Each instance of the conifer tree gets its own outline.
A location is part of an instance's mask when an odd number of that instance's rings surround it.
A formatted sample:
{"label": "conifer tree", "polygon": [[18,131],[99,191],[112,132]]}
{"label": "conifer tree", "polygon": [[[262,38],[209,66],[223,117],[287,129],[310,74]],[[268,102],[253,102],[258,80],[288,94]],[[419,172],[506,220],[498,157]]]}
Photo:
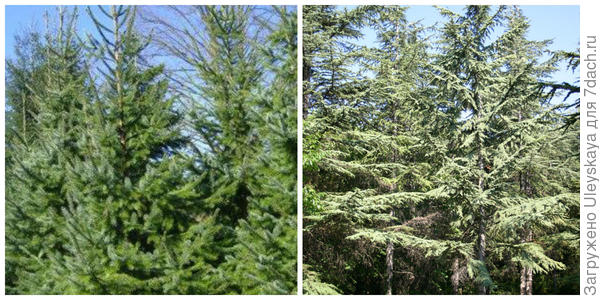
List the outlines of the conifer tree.
{"label": "conifer tree", "polygon": [[258,105],[251,111],[253,127],[257,136],[262,138],[260,151],[256,156],[256,182],[251,187],[248,208],[248,217],[240,222],[236,230],[238,243],[234,257],[230,262],[235,268],[234,278],[241,277],[240,281],[249,282],[243,289],[243,293],[274,294],[293,294],[296,290],[297,259],[296,236],[296,153],[297,149],[296,134],[296,72],[297,27],[295,11],[289,11],[284,7],[274,7],[278,20],[268,39],[268,44],[261,48],[265,72],[272,72],[274,78],[258,94]]}
{"label": "conifer tree", "polygon": [[[538,93],[537,84],[554,69],[553,65],[538,61],[548,41],[530,42],[524,38],[528,25],[518,9],[512,9],[510,15],[507,8],[501,7],[492,13],[489,7],[472,6],[467,8],[465,16],[457,16],[446,10],[441,11],[450,18],[444,30],[447,43],[451,44],[442,61],[439,75],[455,95],[458,105],[469,114],[465,121],[460,123],[461,131],[457,137],[461,140],[461,158],[455,160],[449,169],[465,166],[473,173],[471,191],[466,192],[471,214],[477,225],[477,261],[479,265],[479,293],[489,293],[493,285],[487,265],[488,248],[502,247],[492,243],[501,243],[488,235],[488,220],[495,220],[493,215],[505,205],[505,197],[511,194],[507,189],[507,179],[502,172],[518,172],[520,193],[530,198],[534,196],[530,175],[531,171],[521,171],[517,162],[526,151],[539,151],[540,145],[534,145],[534,132],[544,132],[541,128],[536,130],[531,127],[540,122],[544,113],[540,106],[544,104],[544,96]],[[545,272],[554,268],[562,268],[560,264],[530,248],[521,250],[521,255],[533,261],[527,262],[515,256],[514,261],[519,261],[523,269],[524,293],[531,293],[531,277],[532,269]],[[487,41],[489,33],[508,18],[505,32],[494,41]],[[521,237],[525,243],[532,241],[530,230],[522,227]],[[553,197],[538,201],[556,201],[564,196],[553,195]],[[443,74],[453,67],[458,67],[450,74]],[[523,162],[519,165],[525,167],[527,163]],[[528,164],[533,163],[529,156]]]}
{"label": "conifer tree", "polygon": [[47,293],[53,288],[49,279],[49,261],[53,255],[63,255],[66,251],[64,245],[67,238],[62,230],[67,219],[60,213],[68,204],[67,182],[64,171],[81,159],[83,145],[78,141],[81,118],[84,113],[87,99],[86,80],[86,72],[83,66],[80,50],[81,46],[76,40],[74,28],[77,17],[77,9],[70,12],[59,7],[57,27],[48,27],[44,42],[35,44],[33,50],[36,54],[33,59],[39,59],[33,71],[36,78],[41,79],[41,86],[37,86],[32,82],[25,82],[19,93],[21,103],[14,107],[29,110],[20,120],[26,125],[14,124],[15,128],[8,127],[9,137],[7,180],[6,214],[7,232],[7,271],[8,292],[13,293]]}
{"label": "conifer tree", "polygon": [[[213,264],[217,264],[219,243],[213,240],[220,226],[214,224],[214,216],[201,210],[201,196],[195,189],[201,178],[190,177],[185,174],[186,159],[177,153],[184,140],[176,127],[179,117],[173,110],[173,100],[165,97],[168,82],[156,79],[162,71],[162,66],[146,68],[139,63],[140,55],[147,43],[134,29],[136,7],[113,6],[109,11],[100,6],[101,18],[87,10],[98,30],[101,40],[92,40],[90,44],[98,50],[98,58],[104,67],[99,70],[103,83],[94,102],[97,108],[92,116],[93,124],[88,132],[90,156],[75,174],[83,174],[70,180],[76,185],[72,193],[81,203],[63,212],[68,216],[66,231],[70,237],[69,254],[61,263],[64,267],[55,269],[75,277],[75,285],[63,287],[73,292],[99,293],[190,294],[220,293],[219,280]],[[109,19],[113,28],[108,27],[100,18]]]}
{"label": "conifer tree", "polygon": [[[11,107],[11,112],[7,114],[7,127],[14,128],[25,141],[31,140],[34,133],[33,127],[34,123],[34,116],[37,111],[32,95],[41,91],[32,92],[31,89],[37,89],[44,84],[32,84],[35,83],[42,83],[45,79],[43,75],[44,63],[46,61],[44,36],[35,30],[31,30],[23,33],[15,37],[15,58],[6,60],[6,90],[5,94],[7,106]],[[10,132],[6,133],[10,136]]]}
{"label": "conifer tree", "polygon": [[369,7],[361,7],[346,11],[339,11],[333,6],[303,6],[303,13],[304,17],[303,30],[303,45],[303,117],[306,118],[310,109],[315,106],[321,105],[322,101],[330,102],[340,100],[343,96],[346,80],[354,76],[354,72],[348,69],[349,52],[355,45],[344,39],[354,39],[361,36],[359,29],[365,23],[363,16],[369,12]]}
{"label": "conifer tree", "polygon": [[[40,108],[40,151],[35,153],[39,161],[54,164],[32,168],[22,162],[21,177],[34,182],[25,188],[35,193],[29,199],[32,208],[38,210],[38,216],[15,206],[22,219],[24,213],[36,218],[40,225],[30,224],[25,226],[46,241],[39,250],[29,252],[33,263],[23,269],[22,282],[17,285],[20,293],[66,294],[81,293],[109,294],[134,293],[221,293],[218,276],[212,265],[216,260],[218,244],[213,239],[219,226],[214,224],[214,215],[199,212],[199,195],[193,190],[199,179],[185,177],[186,161],[175,153],[183,140],[174,126],[179,117],[171,110],[172,100],[165,99],[166,81],[156,81],[162,67],[142,69],[137,61],[144,44],[132,27],[136,9],[128,7],[113,7],[110,12],[99,8],[112,22],[113,29],[91,14],[103,40],[92,42],[104,67],[99,70],[103,77],[87,80],[87,71],[76,74],[80,52],[70,44],[74,35],[72,25],[57,35],[59,48],[48,50],[58,58],[49,60],[50,70],[45,101]],[[103,86],[93,87],[97,82]]]}
{"label": "conifer tree", "polygon": [[214,157],[214,163],[208,167],[216,169],[217,175],[216,184],[209,201],[213,203],[214,207],[219,209],[226,223],[233,228],[239,220],[247,217],[250,188],[255,175],[251,160],[256,152],[258,144],[251,122],[250,108],[255,100],[254,93],[258,87],[263,71],[259,64],[258,54],[251,46],[246,33],[250,12],[249,8],[241,7],[197,7],[207,31],[205,52],[199,54],[199,61],[197,62],[198,74],[202,80],[201,94],[207,101],[206,105],[199,106],[193,113],[194,129],[208,144]]}
{"label": "conifer tree", "polygon": [[[344,238],[352,224],[335,228],[309,223],[310,218],[318,216],[323,206],[321,201],[324,182],[319,181],[320,162],[334,146],[325,144],[322,138],[330,134],[335,134],[342,125],[348,130],[347,123],[352,115],[331,109],[328,115],[324,114],[325,110],[326,97],[331,100],[334,96],[333,89],[328,94],[327,89],[338,88],[342,84],[339,79],[346,80],[350,78],[347,67],[348,63],[348,57],[347,50],[353,47],[352,42],[343,38],[354,38],[359,37],[360,33],[355,23],[348,20],[351,12],[338,12],[334,6],[303,6],[303,115],[305,119],[303,125],[304,138],[303,143],[303,149],[304,197],[303,202],[305,223],[304,234],[304,264],[314,265],[314,270],[321,279],[337,285],[344,281],[342,274],[344,267],[340,264],[334,265],[330,263],[335,259],[328,254],[340,253],[347,248],[357,248]],[[339,75],[332,77],[339,69],[345,69],[345,78]],[[332,243],[319,243],[318,240],[328,240]],[[333,55],[339,58],[336,62],[331,59]],[[319,112],[323,112],[320,119],[315,115]],[[328,268],[330,272],[322,272]],[[325,277],[319,275],[321,271]],[[336,182],[335,178],[330,182]]]}
{"label": "conifer tree", "polygon": [[[576,178],[577,173],[572,166],[577,164],[565,154],[573,151],[564,147],[561,142],[575,139],[576,131],[560,132],[558,127],[571,121],[551,112],[552,107],[545,102],[553,93],[541,95],[535,92],[535,87],[544,77],[547,72],[554,69],[552,64],[535,66],[536,60],[530,57],[541,57],[541,49],[547,42],[538,43],[527,41],[524,36],[528,26],[525,18],[519,9],[514,8],[508,17],[508,30],[503,39],[502,47],[510,48],[504,51],[509,73],[512,78],[516,106],[512,106],[513,115],[505,125],[514,136],[514,140],[505,144],[511,153],[519,153],[510,158],[500,151],[498,161],[504,160],[503,164],[515,164],[512,171],[519,184],[519,192],[524,199],[511,203],[499,213],[497,222],[505,225],[512,221],[512,229],[504,228],[502,233],[514,232],[513,236],[508,237],[514,244],[514,236],[520,236],[521,245],[515,246],[521,252],[512,255],[512,259],[521,265],[521,276],[520,293],[532,295],[533,289],[533,273],[546,273],[555,269],[565,269],[564,264],[551,259],[539,244],[545,243],[539,239],[540,232],[548,233],[557,230],[564,235],[571,236],[577,233],[564,225],[572,222],[569,212],[577,211],[578,196],[569,181],[562,177],[569,173]],[[502,214],[515,208],[513,205],[520,202],[520,213],[530,217],[526,222],[518,222],[510,217]],[[556,120],[557,125],[551,125],[552,120]],[[507,180],[501,174],[495,176]]]}

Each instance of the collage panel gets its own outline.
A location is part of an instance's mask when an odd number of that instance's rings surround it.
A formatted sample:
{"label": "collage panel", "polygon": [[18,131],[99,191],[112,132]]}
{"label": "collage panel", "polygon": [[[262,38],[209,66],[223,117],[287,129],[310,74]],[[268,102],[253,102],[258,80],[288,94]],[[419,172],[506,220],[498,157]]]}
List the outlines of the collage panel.
{"label": "collage panel", "polygon": [[579,6],[478,6],[362,6],[304,5],[302,9],[303,37],[303,150],[303,291],[304,295],[361,294],[407,295],[514,294],[579,294],[580,257],[579,216],[580,165],[579,144]]}
{"label": "collage panel", "polygon": [[297,10],[296,6],[9,6],[5,6],[6,79],[5,102],[5,294],[64,295],[121,295],[290,294],[297,294]]}

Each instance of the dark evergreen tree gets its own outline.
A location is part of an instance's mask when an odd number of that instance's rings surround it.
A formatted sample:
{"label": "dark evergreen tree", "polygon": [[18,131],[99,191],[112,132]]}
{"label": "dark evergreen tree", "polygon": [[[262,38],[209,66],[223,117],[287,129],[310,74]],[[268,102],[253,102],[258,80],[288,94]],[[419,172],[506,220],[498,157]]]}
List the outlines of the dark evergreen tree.
{"label": "dark evergreen tree", "polygon": [[302,69],[303,79],[303,118],[307,118],[309,110],[316,106],[321,106],[324,102],[331,103],[338,101],[343,101],[346,87],[350,89],[356,81],[347,82],[348,78],[354,77],[354,73],[349,68],[349,52],[356,46],[348,40],[362,36],[359,29],[365,22],[364,16],[370,9],[366,7],[361,7],[356,9],[340,11],[334,6],[303,6],[303,65]]}
{"label": "dark evergreen tree", "polygon": [[[93,81],[101,83],[91,101],[96,109],[86,119],[91,121],[82,130],[87,152],[85,161],[73,167],[68,178],[71,203],[62,210],[67,220],[64,231],[69,240],[66,244],[67,254],[56,258],[51,269],[57,276],[73,278],[69,281],[54,279],[62,284],[54,291],[59,293],[148,294],[174,293],[179,294],[219,292],[218,284],[210,284],[212,276],[219,278],[212,265],[219,245],[213,241],[215,231],[219,227],[213,225],[214,217],[199,210],[200,196],[193,189],[198,183],[198,179],[184,175],[186,161],[176,152],[184,140],[175,126],[179,116],[172,110],[173,99],[165,98],[167,81],[155,79],[162,71],[162,67],[141,68],[138,57],[147,43],[134,29],[136,7],[113,6],[109,11],[99,6],[103,16],[99,17],[87,10],[98,30],[101,40],[91,40],[91,46],[96,49],[96,56],[103,66],[98,70],[102,77]],[[112,28],[108,27],[101,17],[111,21]]]}

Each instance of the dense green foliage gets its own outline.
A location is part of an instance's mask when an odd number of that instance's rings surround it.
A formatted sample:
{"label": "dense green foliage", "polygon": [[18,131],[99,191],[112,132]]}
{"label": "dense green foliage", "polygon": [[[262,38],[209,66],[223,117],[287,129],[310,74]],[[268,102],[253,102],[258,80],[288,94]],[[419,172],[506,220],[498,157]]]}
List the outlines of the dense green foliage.
{"label": "dense green foliage", "polygon": [[[526,38],[528,21],[517,7],[467,6],[462,15],[440,7],[439,12],[447,21],[430,28],[407,22],[404,7],[361,6],[351,9],[341,9],[331,6],[305,6],[303,13],[304,147],[303,152],[304,196],[303,261],[306,265],[304,294],[537,294],[578,293],[579,271],[579,196],[578,122],[570,104],[551,101],[559,90],[569,90],[566,84],[559,85],[549,80],[561,59],[572,57],[565,52],[547,54],[549,41],[531,41]],[[376,33],[378,44],[366,47],[356,42],[367,27]]]}
{"label": "dense green foliage", "polygon": [[[291,294],[296,287],[296,11],[283,7],[190,7],[201,16],[197,24],[208,42],[195,63],[195,76],[188,82],[200,88],[201,93],[191,95],[194,105],[180,105],[181,94],[171,91],[176,84],[163,65],[153,65],[151,56],[145,55],[153,36],[140,33],[138,7],[114,6],[85,10],[98,31],[83,38],[77,27],[78,9],[59,8],[56,27],[50,23],[45,34],[34,32],[20,38],[16,57],[7,61],[6,189],[6,294]],[[250,28],[249,21],[264,17],[263,26]],[[254,31],[260,31],[264,43],[257,42]]]}

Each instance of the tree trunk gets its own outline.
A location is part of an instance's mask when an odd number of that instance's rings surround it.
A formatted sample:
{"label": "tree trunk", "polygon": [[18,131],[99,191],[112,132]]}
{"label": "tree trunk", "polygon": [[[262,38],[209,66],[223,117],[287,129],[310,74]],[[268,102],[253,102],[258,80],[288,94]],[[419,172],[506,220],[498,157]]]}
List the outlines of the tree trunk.
{"label": "tree trunk", "polygon": [[[393,275],[393,264],[394,244],[389,240],[386,249],[386,281],[387,295],[392,295]],[[394,137],[398,135],[398,123],[396,111],[396,104],[394,101],[392,111],[393,114],[392,119],[393,126],[393,131]],[[396,38],[398,38],[400,29],[397,20],[396,23]],[[394,149],[392,160],[395,163],[397,159],[397,153]],[[397,51],[394,62],[397,63],[399,53]],[[394,184],[393,190],[395,191],[399,190],[396,184]],[[393,208],[390,212],[390,216],[393,217],[394,216],[394,212]],[[397,175],[394,170],[394,179]],[[397,69],[399,67],[397,65],[393,68]]]}
{"label": "tree trunk", "polygon": [[[531,268],[526,267],[522,267],[521,271],[520,284],[520,295],[532,295],[532,287],[533,273]],[[519,172],[519,181],[521,192],[527,195],[530,199],[533,195],[532,187],[529,180],[530,172],[526,171],[525,173]],[[533,233],[531,229],[527,228],[524,233],[523,237],[522,242],[533,242]],[[522,121],[522,115],[519,111],[518,116],[519,123]]]}
{"label": "tree trunk", "polygon": [[459,289],[460,281],[460,277],[461,277],[460,273],[459,258],[454,258],[452,266],[452,271],[451,282],[453,290],[453,294],[457,295],[461,293]]}
{"label": "tree trunk", "polygon": [[[306,93],[307,87],[302,88],[304,91],[303,100],[302,115],[303,119],[306,119],[308,114],[309,108],[309,94],[307,91]],[[311,67],[305,62],[303,62],[303,84],[310,84],[311,76]]]}
{"label": "tree trunk", "polygon": [[[393,242],[389,241],[388,241],[386,249],[386,294],[388,295],[392,295],[392,290],[393,270],[393,262],[394,246]],[[394,214],[393,210],[389,212],[391,217],[392,215],[392,218]]]}
{"label": "tree trunk", "polygon": [[527,268],[526,272],[527,274],[527,280],[526,291],[527,295],[532,295],[532,289],[533,273],[531,268]]}
{"label": "tree trunk", "polygon": [[[477,253],[478,260],[480,260],[485,266],[486,262],[486,255],[485,251],[486,247],[486,226],[485,222],[486,218],[486,213],[483,204],[479,204],[479,226],[478,230]],[[477,137],[478,143],[477,149],[479,173],[478,178],[478,184],[479,192],[482,194],[485,188],[484,178],[485,166],[483,154],[483,146],[481,140],[481,138]],[[481,98],[476,91],[474,95],[477,105],[477,112],[476,116],[478,121],[482,119],[483,102]],[[480,283],[478,288],[479,294],[485,295],[489,292],[484,283]],[[477,91],[477,80],[474,86]],[[483,133],[478,132],[478,136]]]}
{"label": "tree trunk", "polygon": [[115,61],[115,83],[117,92],[119,115],[118,126],[117,130],[122,153],[121,156],[122,161],[121,165],[123,177],[123,182],[125,182],[125,178],[129,177],[129,173],[125,163],[127,158],[127,133],[125,128],[124,103],[123,87],[121,67],[122,60],[121,47],[122,43],[119,26],[120,25],[119,15],[114,5],[111,9],[113,21],[114,42],[113,51],[113,57]]}
{"label": "tree trunk", "polygon": [[521,295],[532,295],[533,291],[533,270],[530,268],[524,267],[522,268],[521,269]]}
{"label": "tree trunk", "polygon": [[[480,260],[485,266],[486,256],[485,252],[486,244],[486,236],[484,220],[483,217],[480,221],[479,225],[478,246],[478,250],[477,254],[478,256],[478,260]],[[486,286],[482,283],[480,283],[479,288],[479,294],[484,295],[488,293],[488,290]],[[482,207],[480,209],[480,214],[483,215],[484,211]]]}
{"label": "tree trunk", "polygon": [[[523,295],[532,295],[532,289],[533,273],[531,268],[526,267],[522,267],[521,271],[520,282],[520,294]],[[533,235],[531,230],[527,230],[526,237],[523,242],[531,242],[533,239]]]}

